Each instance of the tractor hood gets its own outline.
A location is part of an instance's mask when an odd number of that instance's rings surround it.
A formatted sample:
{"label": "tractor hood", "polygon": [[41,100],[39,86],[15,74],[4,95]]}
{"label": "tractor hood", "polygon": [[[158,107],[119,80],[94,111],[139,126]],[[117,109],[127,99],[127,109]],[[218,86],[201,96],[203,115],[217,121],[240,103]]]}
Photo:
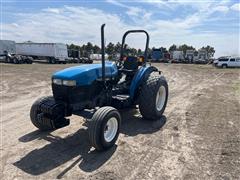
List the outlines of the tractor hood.
{"label": "tractor hood", "polygon": [[[88,65],[83,65],[67,68],[63,70],[57,72],[53,74],[52,78],[54,79],[71,80],[75,80],[77,84],[77,86],[84,85],[90,85],[94,80],[102,78],[102,64],[90,64]],[[106,61],[105,66],[105,70],[106,78],[110,78],[116,76],[118,72],[116,64],[112,62]]]}

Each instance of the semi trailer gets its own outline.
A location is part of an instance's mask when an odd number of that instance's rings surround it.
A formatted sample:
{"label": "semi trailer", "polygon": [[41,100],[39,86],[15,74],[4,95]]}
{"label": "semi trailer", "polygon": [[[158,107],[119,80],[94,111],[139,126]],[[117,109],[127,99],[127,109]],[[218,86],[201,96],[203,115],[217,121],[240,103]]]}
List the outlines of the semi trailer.
{"label": "semi trailer", "polygon": [[16,50],[17,54],[25,55],[30,56],[35,59],[38,60],[47,60],[48,62],[53,64],[58,63],[66,63],[66,59],[68,58],[68,52],[66,44],[60,43],[39,43],[27,42],[25,43],[16,43]]}

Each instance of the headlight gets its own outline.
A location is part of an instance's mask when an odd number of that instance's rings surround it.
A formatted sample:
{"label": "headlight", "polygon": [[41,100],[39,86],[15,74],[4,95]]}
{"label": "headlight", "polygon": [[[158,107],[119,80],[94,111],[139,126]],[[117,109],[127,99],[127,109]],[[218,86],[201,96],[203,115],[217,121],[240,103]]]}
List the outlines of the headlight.
{"label": "headlight", "polygon": [[62,85],[62,80],[60,79],[53,79],[53,83],[58,85]]}
{"label": "headlight", "polygon": [[76,81],[74,80],[63,80],[63,85],[68,86],[76,86]]}

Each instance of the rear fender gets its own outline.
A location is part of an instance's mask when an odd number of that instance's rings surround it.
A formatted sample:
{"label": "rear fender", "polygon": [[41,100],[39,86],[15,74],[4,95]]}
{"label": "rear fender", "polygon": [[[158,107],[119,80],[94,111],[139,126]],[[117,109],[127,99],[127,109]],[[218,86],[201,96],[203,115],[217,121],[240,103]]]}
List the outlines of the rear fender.
{"label": "rear fender", "polygon": [[134,77],[131,83],[130,88],[130,98],[133,100],[135,98],[137,90],[141,84],[141,83],[144,79],[145,78],[151,73],[155,71],[155,72],[159,72],[160,74],[160,72],[156,67],[152,66],[144,66],[140,68]]}

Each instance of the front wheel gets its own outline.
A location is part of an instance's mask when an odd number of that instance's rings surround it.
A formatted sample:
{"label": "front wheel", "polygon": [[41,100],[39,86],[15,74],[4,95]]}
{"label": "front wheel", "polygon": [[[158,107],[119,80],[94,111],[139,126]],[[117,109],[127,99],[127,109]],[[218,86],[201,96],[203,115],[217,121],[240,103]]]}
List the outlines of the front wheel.
{"label": "front wheel", "polygon": [[145,119],[150,120],[155,120],[159,119],[162,115],[166,107],[168,98],[168,85],[166,80],[163,76],[155,75],[151,74],[145,82],[143,83],[140,94],[139,109],[141,114]]}
{"label": "front wheel", "polygon": [[31,108],[30,113],[30,117],[32,124],[40,130],[43,131],[53,130],[54,128],[51,121],[48,119],[44,118],[44,113],[41,111],[40,106],[45,102],[55,101],[53,100],[55,99],[51,96],[46,96],[48,97],[44,97],[40,98],[34,102]]}
{"label": "front wheel", "polygon": [[109,106],[104,106],[106,107],[102,107],[95,112],[91,120],[90,120],[88,128],[89,138],[91,144],[95,149],[99,151],[106,150],[112,147],[115,143],[119,135],[119,133],[121,122],[121,117],[118,111],[114,108]]}

